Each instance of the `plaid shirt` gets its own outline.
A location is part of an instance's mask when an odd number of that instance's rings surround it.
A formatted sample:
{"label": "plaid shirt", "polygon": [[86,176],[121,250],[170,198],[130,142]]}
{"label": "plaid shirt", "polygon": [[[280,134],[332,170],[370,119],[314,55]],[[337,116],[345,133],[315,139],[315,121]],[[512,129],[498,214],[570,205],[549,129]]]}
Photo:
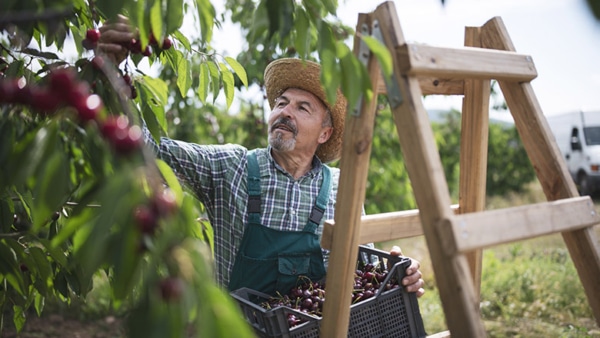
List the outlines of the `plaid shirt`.
{"label": "plaid shirt", "polygon": [[[217,283],[227,286],[248,217],[247,208],[248,195],[247,188],[247,149],[238,145],[199,145],[162,138],[159,147],[145,129],[146,141],[158,155],[158,157],[168,163],[181,180],[192,190],[205,205],[214,233]],[[261,181],[261,191],[262,225],[278,230],[299,231],[306,225],[311,209],[315,203],[322,183],[322,164],[316,156],[313,160],[312,169],[297,181],[271,158],[270,148],[257,149],[257,157],[260,169]],[[339,168],[332,168],[332,189],[327,207],[317,232],[321,236],[324,220],[333,219],[339,176]],[[323,249],[326,267],[329,252]]]}

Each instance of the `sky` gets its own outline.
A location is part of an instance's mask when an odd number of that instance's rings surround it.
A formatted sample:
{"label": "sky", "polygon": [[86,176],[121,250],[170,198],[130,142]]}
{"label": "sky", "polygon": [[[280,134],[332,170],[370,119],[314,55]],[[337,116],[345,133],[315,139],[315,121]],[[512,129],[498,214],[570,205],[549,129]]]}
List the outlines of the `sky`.
{"label": "sky", "polygon": [[[464,30],[466,26],[480,26],[493,17],[501,17],[518,53],[531,55],[539,76],[531,82],[534,91],[544,114],[549,115],[581,110],[600,111],[600,22],[593,17],[585,0],[446,0],[443,6],[440,0],[395,0],[394,2],[405,39],[411,43],[422,43],[434,46],[449,47],[464,47]],[[355,28],[359,13],[371,12],[384,1],[360,0],[339,0],[338,17],[347,25]],[[216,32],[213,42],[226,41],[224,45],[215,44],[216,49],[234,56],[244,45],[238,30],[225,24],[223,31]],[[422,101],[427,109],[460,109],[462,96],[429,96]],[[510,113],[496,114],[497,118],[510,120]],[[219,1],[213,1],[218,13],[222,6]],[[231,43],[237,39],[241,43]]]}

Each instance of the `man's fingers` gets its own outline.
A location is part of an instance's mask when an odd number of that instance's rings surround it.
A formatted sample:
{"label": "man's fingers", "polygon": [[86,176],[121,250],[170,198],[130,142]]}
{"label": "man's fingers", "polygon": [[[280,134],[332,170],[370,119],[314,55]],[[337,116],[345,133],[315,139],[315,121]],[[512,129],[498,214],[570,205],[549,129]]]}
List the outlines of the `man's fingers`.
{"label": "man's fingers", "polygon": [[401,248],[398,246],[393,246],[390,251],[390,255],[395,256],[403,256]]}

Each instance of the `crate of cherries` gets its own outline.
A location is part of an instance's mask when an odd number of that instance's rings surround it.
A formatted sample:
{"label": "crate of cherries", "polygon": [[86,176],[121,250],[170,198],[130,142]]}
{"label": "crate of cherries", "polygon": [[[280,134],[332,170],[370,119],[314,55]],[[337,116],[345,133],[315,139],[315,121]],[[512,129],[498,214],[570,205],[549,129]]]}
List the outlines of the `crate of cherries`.
{"label": "crate of cherries", "polygon": [[[386,252],[360,245],[354,280],[354,285],[350,307],[350,322],[348,330],[348,337],[426,337],[415,293],[406,293],[400,285],[400,281],[405,275],[405,270],[410,264],[410,259],[403,257],[395,257]],[[230,293],[238,302],[245,318],[254,328],[256,333],[261,337],[307,338],[312,337],[318,338],[321,318],[326,297],[326,281],[312,281],[304,277],[300,277],[296,286],[287,293],[272,296],[247,288],[237,289]]]}

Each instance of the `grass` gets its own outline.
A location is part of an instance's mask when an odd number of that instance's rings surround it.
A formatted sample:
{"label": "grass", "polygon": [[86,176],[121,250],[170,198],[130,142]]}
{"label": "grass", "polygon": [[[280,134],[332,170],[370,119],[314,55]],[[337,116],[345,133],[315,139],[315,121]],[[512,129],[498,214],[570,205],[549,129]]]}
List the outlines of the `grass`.
{"label": "grass", "polygon": [[[490,337],[600,337],[600,329],[596,323],[576,271],[560,234],[556,234],[494,247],[483,251],[483,259],[480,309],[485,328]],[[447,327],[439,296],[428,250],[423,236],[381,243],[377,246],[387,251],[393,245],[399,245],[405,254],[420,260],[426,284],[426,294],[419,299],[420,308],[428,334],[445,331]],[[532,184],[525,193],[489,199],[487,203],[487,209],[495,209],[546,201],[539,184]],[[600,226],[595,226],[596,233],[600,236]],[[600,210],[600,204],[596,202],[597,210]]]}

